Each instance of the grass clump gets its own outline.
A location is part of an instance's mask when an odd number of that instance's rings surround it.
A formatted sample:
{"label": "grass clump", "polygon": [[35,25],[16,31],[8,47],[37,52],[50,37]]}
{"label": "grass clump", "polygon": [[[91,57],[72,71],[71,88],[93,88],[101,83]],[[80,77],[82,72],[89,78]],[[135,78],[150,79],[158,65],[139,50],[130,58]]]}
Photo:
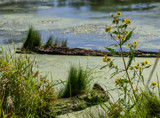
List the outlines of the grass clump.
{"label": "grass clump", "polygon": [[41,37],[39,32],[37,31],[32,27],[30,27],[28,31],[27,36],[25,39],[25,42],[23,44],[22,49],[26,50],[30,50],[31,51],[35,50],[36,45],[37,46],[41,46]]}
{"label": "grass clump", "polygon": [[61,47],[67,47],[67,40],[63,40],[61,43]]}
{"label": "grass clump", "polygon": [[8,114],[8,117],[32,117],[34,118],[39,117],[43,118],[55,116],[52,114],[54,114],[51,108],[54,105],[55,95],[53,87],[54,83],[47,80],[46,77],[40,76],[38,70],[37,72],[33,72],[34,61],[32,61],[29,57],[25,56],[26,57],[19,55],[18,56],[5,53],[1,54],[0,63],[0,113],[0,117],[4,117]]}
{"label": "grass clump", "polygon": [[44,47],[48,47],[53,45],[53,37],[51,35],[45,44]]}
{"label": "grass clump", "polygon": [[[41,46],[41,37],[39,32],[37,31],[31,26],[28,31],[27,36],[25,39],[25,42],[23,43],[22,50],[31,51],[36,51],[36,48],[34,47],[38,47]],[[47,41],[44,45],[44,47],[56,46],[57,48],[57,46],[60,47],[67,47],[67,40],[63,40],[56,38],[55,37],[54,41],[52,36],[50,36]]]}
{"label": "grass clump", "polygon": [[139,100],[136,107],[135,108],[135,114],[140,114],[141,116],[145,116],[149,118],[154,117],[158,117],[156,118],[160,117],[160,100],[158,96],[151,92],[150,94],[148,91],[144,91],[146,92],[142,92],[139,96]]}
{"label": "grass clump", "polygon": [[55,47],[67,47],[67,40],[62,40],[58,38],[53,39],[53,37],[51,35],[45,44],[44,47],[54,46]]}
{"label": "grass clump", "polygon": [[78,69],[76,66],[71,66],[70,69],[67,80],[67,83],[63,91],[62,97],[71,97],[79,95],[85,93],[89,85],[91,74],[91,72],[87,70],[85,70],[81,67],[79,65]]}

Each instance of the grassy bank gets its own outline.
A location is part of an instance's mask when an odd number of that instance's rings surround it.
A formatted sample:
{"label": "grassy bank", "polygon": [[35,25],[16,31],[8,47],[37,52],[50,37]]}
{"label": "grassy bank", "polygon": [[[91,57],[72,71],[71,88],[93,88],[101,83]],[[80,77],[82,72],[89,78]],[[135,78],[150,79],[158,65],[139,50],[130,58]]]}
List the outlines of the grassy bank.
{"label": "grassy bank", "polygon": [[[37,117],[50,117],[54,116],[54,111],[51,110],[51,108],[54,104],[54,100],[56,99],[54,91],[54,82],[50,81],[50,83],[46,78],[46,76],[41,76],[39,75],[39,71],[35,72],[33,72],[34,61],[29,58],[31,57],[21,55],[17,56],[8,52],[10,53],[3,53],[1,54],[0,63],[0,71],[1,69],[0,76],[0,116],[1,118],[12,117],[28,117],[26,118],[32,117],[36,118]],[[7,51],[2,51],[5,52]]]}

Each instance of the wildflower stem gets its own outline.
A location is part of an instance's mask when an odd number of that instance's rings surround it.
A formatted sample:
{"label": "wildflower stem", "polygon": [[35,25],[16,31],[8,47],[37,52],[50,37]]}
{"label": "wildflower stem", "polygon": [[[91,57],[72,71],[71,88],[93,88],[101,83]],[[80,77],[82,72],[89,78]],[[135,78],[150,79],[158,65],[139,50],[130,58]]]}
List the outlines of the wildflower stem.
{"label": "wildflower stem", "polygon": [[135,98],[137,102],[137,99],[133,86],[129,75],[127,69],[126,63],[123,55],[121,41],[120,43],[120,49],[121,55],[124,65],[127,77],[128,77],[128,80],[132,90]]}
{"label": "wildflower stem", "polygon": [[147,86],[149,86],[150,80],[151,80],[156,67],[158,64],[159,56],[160,56],[159,54],[158,57],[157,57],[152,70],[149,77],[147,82]]}
{"label": "wildflower stem", "polygon": [[138,77],[138,82],[136,86],[137,89],[139,81],[140,79],[142,83],[146,88],[146,86],[142,78],[137,72],[136,70],[135,72]]}

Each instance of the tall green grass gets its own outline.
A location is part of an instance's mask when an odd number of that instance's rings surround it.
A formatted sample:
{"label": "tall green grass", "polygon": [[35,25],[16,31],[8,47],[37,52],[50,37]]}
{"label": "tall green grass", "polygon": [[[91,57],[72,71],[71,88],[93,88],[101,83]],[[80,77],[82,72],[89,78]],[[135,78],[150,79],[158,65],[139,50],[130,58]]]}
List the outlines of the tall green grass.
{"label": "tall green grass", "polygon": [[44,47],[48,47],[53,45],[53,37],[51,35],[45,44]]}
{"label": "tall green grass", "polygon": [[79,95],[85,93],[87,89],[89,86],[89,84],[91,80],[91,72],[88,70],[84,70],[81,66],[77,67],[75,66],[71,66],[70,69],[67,80],[67,83],[63,91],[62,97],[71,97]]}
{"label": "tall green grass", "polygon": [[1,118],[5,116],[6,114],[9,117],[13,116],[14,117],[26,117],[26,118],[30,117],[35,118],[41,117],[42,118],[46,118],[54,116],[54,114],[52,110],[51,110],[54,103],[55,97],[56,99],[55,94],[53,86],[54,86],[54,81],[50,81],[50,83],[46,78],[46,76],[41,76],[39,75],[39,71],[35,72],[34,73],[33,68],[35,63],[33,59],[32,61],[28,56],[16,55],[9,53],[3,53],[1,54],[0,63],[0,116]]}
{"label": "tall green grass", "polygon": [[46,43],[45,42],[44,47],[54,46],[55,47],[67,47],[67,40],[62,40],[58,38],[53,38],[55,37],[50,36]]}
{"label": "tall green grass", "polygon": [[144,92],[139,95],[139,100],[135,108],[135,114],[139,114],[141,116],[151,117],[149,118],[154,117],[155,117],[159,118],[160,116],[160,98],[156,95],[154,93],[150,93],[147,91]]}
{"label": "tall green grass", "polygon": [[61,47],[67,47],[68,43],[67,40],[62,40],[61,45]]}
{"label": "tall green grass", "polygon": [[[41,37],[39,32],[37,31],[31,26],[29,29],[26,37],[22,47],[22,50],[31,51],[36,51],[36,48],[34,47],[38,47],[41,46]],[[57,46],[60,47],[67,47],[67,40],[62,40],[58,38],[53,38],[55,37],[50,36],[47,41],[44,45],[44,47],[56,46],[57,48]]]}
{"label": "tall green grass", "polygon": [[39,32],[37,31],[31,26],[28,31],[27,36],[25,39],[25,42],[23,44],[22,49],[29,50],[35,50],[36,45],[37,46],[41,46],[41,37]]}

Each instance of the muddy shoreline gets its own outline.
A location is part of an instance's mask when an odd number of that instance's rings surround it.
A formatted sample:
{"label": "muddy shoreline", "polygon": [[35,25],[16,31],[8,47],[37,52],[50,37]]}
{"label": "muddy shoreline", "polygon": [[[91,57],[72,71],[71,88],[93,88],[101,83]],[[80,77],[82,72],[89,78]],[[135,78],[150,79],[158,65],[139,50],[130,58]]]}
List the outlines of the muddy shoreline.
{"label": "muddy shoreline", "polygon": [[[60,47],[55,47],[53,46],[45,47],[42,46],[34,48],[37,50],[29,52],[32,53],[44,54],[57,55],[70,55],[85,56],[102,56],[106,55],[110,56],[114,56],[118,57],[119,56],[111,53],[111,52],[96,50],[92,50],[77,48]],[[160,52],[145,51],[141,50],[138,50],[134,51],[134,56],[137,57],[158,57],[159,54],[160,56]],[[27,51],[17,50],[16,53],[24,53]],[[128,52],[123,52],[123,55],[128,56]],[[120,55],[120,52],[119,53]]]}

